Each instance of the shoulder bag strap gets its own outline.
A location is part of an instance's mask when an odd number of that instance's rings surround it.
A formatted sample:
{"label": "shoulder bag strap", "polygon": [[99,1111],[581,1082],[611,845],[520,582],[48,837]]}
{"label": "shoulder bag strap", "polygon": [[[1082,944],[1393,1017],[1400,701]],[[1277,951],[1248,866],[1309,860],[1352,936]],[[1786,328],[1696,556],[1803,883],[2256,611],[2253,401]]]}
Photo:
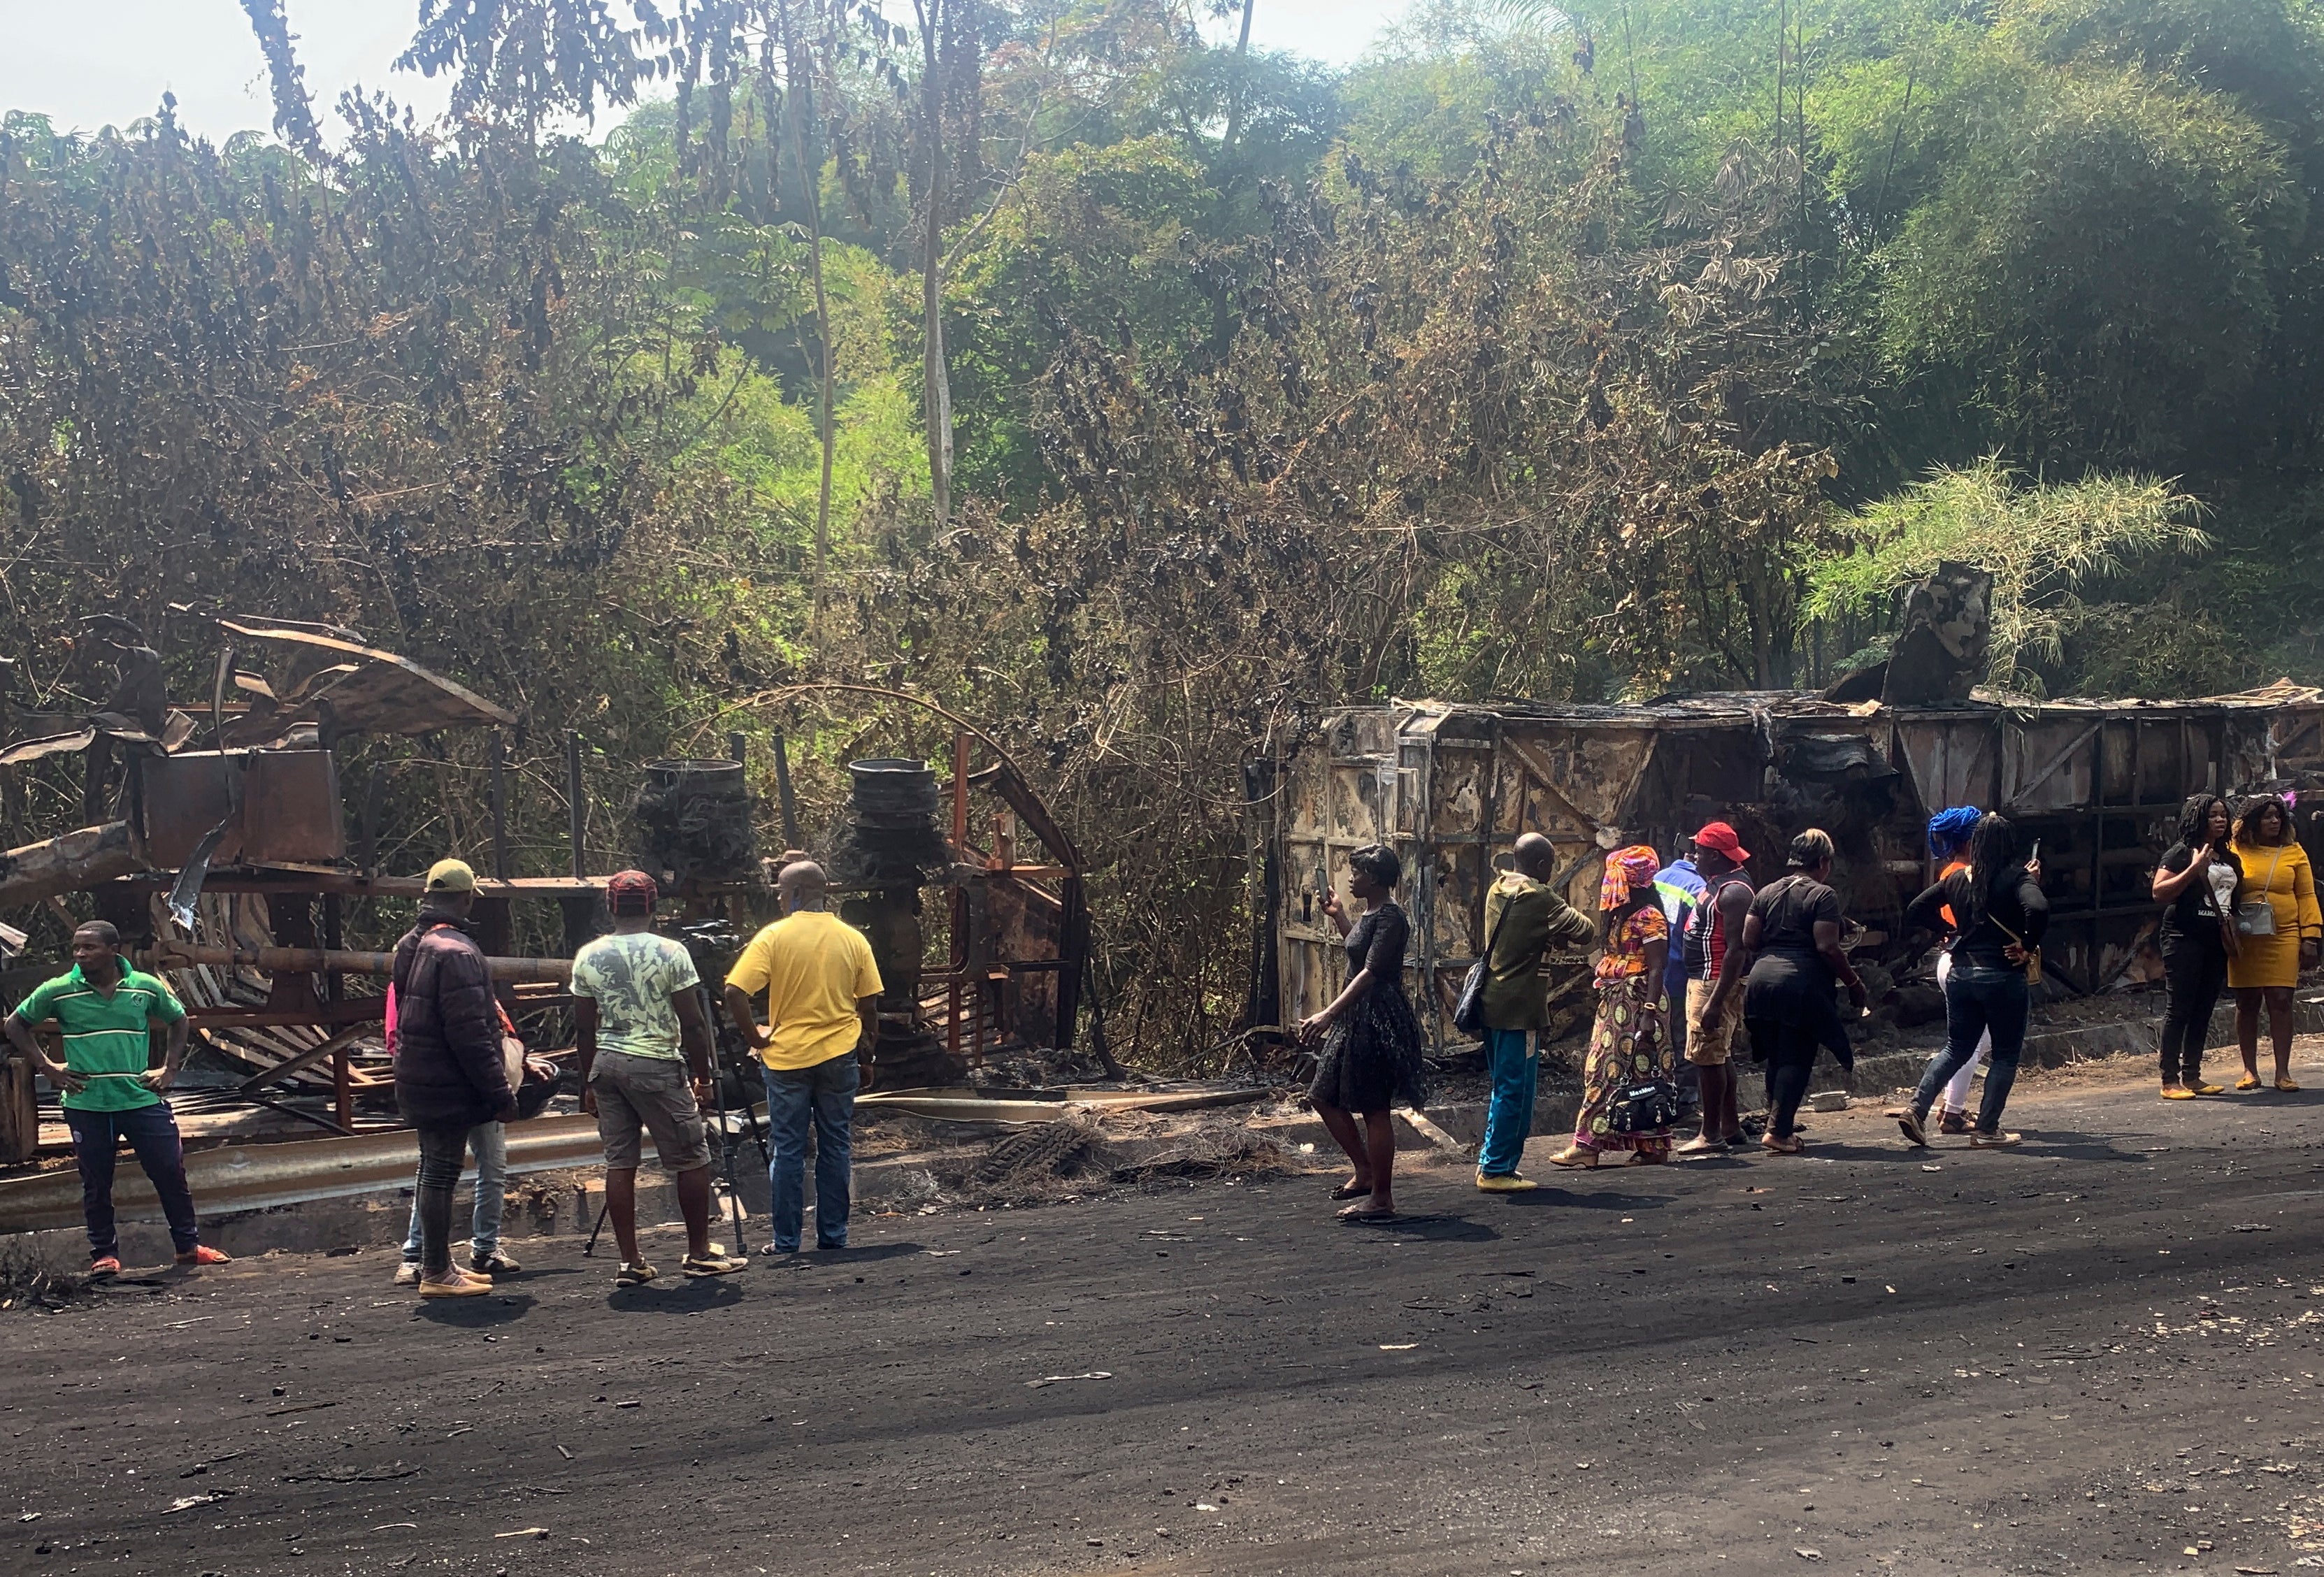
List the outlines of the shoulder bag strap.
{"label": "shoulder bag strap", "polygon": [[1517,895],[1505,895],[1504,909],[1490,929],[1482,959],[1489,974],[1493,952],[1497,945],[1499,934],[1505,927]]}

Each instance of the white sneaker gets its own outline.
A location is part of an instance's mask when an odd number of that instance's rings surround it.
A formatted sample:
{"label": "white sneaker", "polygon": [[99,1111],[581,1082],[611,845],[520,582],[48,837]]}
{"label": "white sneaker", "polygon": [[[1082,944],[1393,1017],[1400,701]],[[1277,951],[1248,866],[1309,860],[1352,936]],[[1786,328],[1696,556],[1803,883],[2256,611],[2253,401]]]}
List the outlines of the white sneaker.
{"label": "white sneaker", "polygon": [[392,1279],[392,1286],[399,1287],[417,1286],[420,1277],[420,1268],[415,1262],[404,1261],[400,1263]]}

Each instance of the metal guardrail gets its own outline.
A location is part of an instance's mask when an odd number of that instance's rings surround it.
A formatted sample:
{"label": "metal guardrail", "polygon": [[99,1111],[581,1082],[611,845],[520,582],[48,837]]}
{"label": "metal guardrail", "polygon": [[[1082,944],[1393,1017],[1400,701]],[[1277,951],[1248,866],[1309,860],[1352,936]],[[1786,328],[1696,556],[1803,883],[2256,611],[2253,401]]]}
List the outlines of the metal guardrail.
{"label": "metal guardrail", "polygon": [[[273,1143],[233,1145],[189,1152],[185,1158],[189,1185],[201,1215],[214,1217],[410,1186],[417,1168],[417,1139],[408,1130],[387,1133]],[[0,1233],[20,1233],[78,1226],[83,1220],[78,1172],[69,1167],[0,1182]],[[512,1173],[588,1166],[602,1161],[603,1148],[593,1116],[542,1117],[509,1125],[508,1164]],[[132,1164],[116,1168],[115,1208],[125,1219],[159,1219],[160,1203],[141,1170]]]}
{"label": "metal guardrail", "polygon": [[[225,1146],[187,1153],[187,1174],[198,1209],[206,1219],[410,1187],[417,1168],[417,1140],[409,1130],[346,1138]],[[969,1122],[1032,1123],[1116,1111],[1175,1111],[1256,1102],[1273,1093],[1261,1086],[1150,1091],[1068,1089],[1044,1099],[991,1099],[964,1089],[907,1090],[870,1093],[858,1098],[858,1114],[868,1119],[881,1112]],[[511,1174],[601,1165],[604,1152],[595,1117],[572,1115],[512,1122],[508,1134],[508,1165]],[[83,1222],[78,1172],[61,1167],[0,1183],[0,1235],[78,1227]],[[117,1167],[114,1204],[124,1220],[158,1220],[160,1204],[143,1172],[132,1164]]]}

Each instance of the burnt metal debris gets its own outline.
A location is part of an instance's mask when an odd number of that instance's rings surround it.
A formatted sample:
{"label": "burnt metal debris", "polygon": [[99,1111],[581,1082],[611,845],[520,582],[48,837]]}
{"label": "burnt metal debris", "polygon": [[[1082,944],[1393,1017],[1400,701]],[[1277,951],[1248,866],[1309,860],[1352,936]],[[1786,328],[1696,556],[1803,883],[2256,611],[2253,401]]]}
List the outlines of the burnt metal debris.
{"label": "burnt metal debris", "polygon": [[941,803],[934,771],[922,761],[881,758],[850,763],[851,798],[835,844],[834,873],[842,884],[870,889],[842,902],[841,915],[870,937],[884,988],[878,1004],[879,1031],[872,1052],[876,1083],[921,1085],[951,1082],[964,1071],[961,1056],[924,1027],[920,1000],[925,945],[920,890],[925,881],[952,865],[954,853],[937,819]]}
{"label": "burnt metal debris", "polygon": [[631,808],[642,839],[641,853],[647,865],[666,880],[680,885],[732,879],[735,873],[751,870],[758,853],[752,806],[742,761],[728,760],[666,759],[647,762]]}
{"label": "burnt metal debris", "polygon": [[[1971,701],[1932,706],[1833,702],[1806,692],[1677,694],[1644,706],[1459,705],[1417,700],[1335,711],[1250,775],[1265,890],[1273,894],[1251,993],[1253,1023],[1289,1023],[1323,1007],[1345,974],[1338,940],[1313,902],[1319,872],[1342,881],[1347,853],[1366,843],[1388,843],[1405,858],[1415,1001],[1440,1045],[1453,1039],[1450,1013],[1462,977],[1482,944],[1485,890],[1519,833],[1545,834],[1563,857],[1556,881],[1571,902],[1592,912],[1603,853],[1639,841],[1674,859],[1703,822],[1723,818],[1737,826],[1761,881],[1780,874],[1788,838],[1810,825],[1828,829],[1840,851],[1835,881],[1865,958],[1897,963],[1903,906],[1934,875],[1923,841],[1927,816],[1948,805],[2005,810],[2039,839],[2053,916],[2043,971],[2058,990],[2090,995],[2159,979],[2149,878],[2188,794],[2235,794],[2324,786],[2324,691],[2285,681],[2250,692],[2187,701]],[[1569,1024],[1587,1012],[1578,958],[1555,968]],[[2312,809],[2296,819],[2313,856],[2324,857],[2324,825]]]}
{"label": "burnt metal debris", "polygon": [[[515,715],[450,680],[335,627],[238,617],[217,621],[222,646],[210,694],[188,706],[170,706],[140,632],[101,623],[88,636],[119,654],[120,684],[102,714],[17,717],[35,729],[0,754],[4,764],[78,752],[87,765],[86,826],[0,854],[0,908],[85,890],[147,965],[165,972],[188,1006],[204,1064],[225,1085],[184,1093],[193,1108],[263,1104],[314,1128],[352,1137],[397,1126],[382,1028],[383,955],[346,946],[346,906],[363,898],[417,902],[422,881],[378,870],[378,768],[348,806],[342,798],[335,745],[361,734],[419,736],[454,727],[512,727]],[[1028,785],[1005,763],[971,775],[973,740],[956,737],[949,784],[923,763],[873,762],[857,775],[849,827],[881,853],[848,897],[872,902],[872,929],[896,986],[883,1001],[876,1081],[890,1090],[921,1074],[960,1084],[999,1057],[1074,1047],[1089,938],[1079,856]],[[637,862],[657,871],[692,929],[706,922],[740,936],[774,915],[770,875],[757,857],[756,811],[741,760],[671,759],[646,763],[636,799]],[[503,748],[495,732],[493,845],[472,923],[506,1006],[526,1025],[568,1003],[569,953],[600,929],[605,876],[589,872],[579,817],[574,817],[569,875],[512,875]],[[31,1065],[0,1062],[0,1165],[32,1157],[41,1133]],[[565,958],[514,957],[513,903],[553,901],[564,910]],[[939,959],[923,958],[922,887],[941,890]],[[772,743],[787,835],[798,825],[780,735]],[[582,742],[567,738],[567,797],[584,803]],[[972,794],[994,802],[989,837],[972,839]],[[1014,846],[1019,824],[1034,832],[1047,857],[1019,864]]]}

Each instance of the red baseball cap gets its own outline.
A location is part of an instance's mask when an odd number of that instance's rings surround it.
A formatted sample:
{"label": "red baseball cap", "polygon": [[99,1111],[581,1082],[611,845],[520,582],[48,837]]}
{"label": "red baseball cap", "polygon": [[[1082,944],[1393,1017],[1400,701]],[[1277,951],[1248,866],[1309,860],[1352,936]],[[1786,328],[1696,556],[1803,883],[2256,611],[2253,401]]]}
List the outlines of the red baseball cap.
{"label": "red baseball cap", "polygon": [[1747,863],[1750,858],[1749,852],[1742,846],[1736,832],[1731,825],[1722,821],[1714,821],[1703,826],[1694,836],[1693,841],[1697,845],[1718,852],[1738,863]]}

